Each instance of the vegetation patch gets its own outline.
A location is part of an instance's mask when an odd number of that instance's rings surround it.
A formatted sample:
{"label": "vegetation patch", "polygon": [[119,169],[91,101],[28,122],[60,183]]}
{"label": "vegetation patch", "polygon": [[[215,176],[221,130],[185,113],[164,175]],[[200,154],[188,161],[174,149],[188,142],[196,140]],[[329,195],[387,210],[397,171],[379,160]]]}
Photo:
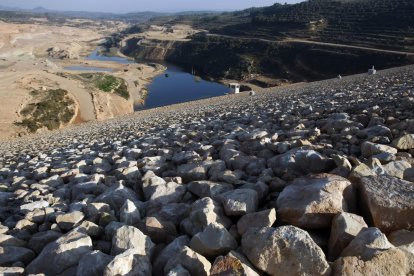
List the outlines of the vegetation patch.
{"label": "vegetation patch", "polygon": [[51,90],[45,91],[41,91],[35,90],[30,92],[35,102],[30,103],[23,108],[20,113],[24,118],[20,121],[14,124],[20,126],[27,128],[31,132],[35,132],[39,129],[45,127],[50,130],[57,129],[63,124],[69,123],[75,114],[74,105],[74,101],[69,96],[67,91],[62,89]]}
{"label": "vegetation patch", "polygon": [[121,78],[115,77],[111,75],[100,73],[84,73],[77,76],[85,83],[93,85],[93,88],[96,88],[104,92],[116,94],[128,100],[130,96],[128,90],[125,80]]}

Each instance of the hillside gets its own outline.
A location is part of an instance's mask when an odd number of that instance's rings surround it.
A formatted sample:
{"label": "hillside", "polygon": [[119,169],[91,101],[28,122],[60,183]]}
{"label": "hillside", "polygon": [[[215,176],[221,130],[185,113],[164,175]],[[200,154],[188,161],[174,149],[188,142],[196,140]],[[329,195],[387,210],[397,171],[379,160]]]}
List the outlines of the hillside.
{"label": "hillside", "polygon": [[153,22],[168,22],[172,23],[179,22],[192,24],[198,28],[208,29],[212,33],[254,38],[263,38],[273,40],[280,40],[287,37],[294,37],[319,41],[341,43],[351,45],[369,46],[375,48],[414,51],[414,19],[412,15],[414,11],[414,2],[409,0],[354,0],[350,1],[338,0],[310,0],[301,3],[289,5],[275,4],[269,7],[252,9],[231,13],[224,13],[220,15],[198,16],[184,16],[172,18],[155,18]]}
{"label": "hillside", "polygon": [[143,28],[153,25],[164,26],[167,30],[172,26],[187,24],[195,29],[206,31],[187,37],[191,40],[184,43],[179,41],[173,45],[170,40],[166,45],[162,39],[155,40],[132,38],[124,52],[138,58],[164,60],[178,64],[188,69],[195,68],[203,74],[216,79],[234,79],[248,83],[259,84],[264,87],[280,84],[304,81],[314,81],[334,77],[339,74],[346,75],[365,72],[372,65],[382,69],[414,63],[414,49],[414,2],[407,0],[356,0],[350,1],[328,0],[310,0],[298,4],[288,5],[277,4],[263,8],[255,8],[237,12],[203,15],[188,15],[157,17],[152,19]]}
{"label": "hillside", "polygon": [[0,273],[60,275],[173,275],[177,272],[187,275],[264,275],[345,275],[348,270],[363,275],[408,275],[413,273],[412,256],[414,213],[414,120],[414,65],[380,72],[376,75],[362,75],[274,89],[253,96],[243,93],[144,111],[105,122],[87,124],[60,131],[0,143]]}

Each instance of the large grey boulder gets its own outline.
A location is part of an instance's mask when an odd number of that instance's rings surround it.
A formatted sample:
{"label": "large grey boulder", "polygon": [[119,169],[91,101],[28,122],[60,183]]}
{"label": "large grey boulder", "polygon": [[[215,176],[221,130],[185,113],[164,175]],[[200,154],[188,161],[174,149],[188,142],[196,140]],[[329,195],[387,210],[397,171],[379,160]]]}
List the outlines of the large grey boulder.
{"label": "large grey boulder", "polygon": [[398,160],[397,161],[393,161],[383,166],[385,173],[391,176],[396,177],[400,179],[404,179],[404,174],[407,169],[411,168],[411,164],[406,161]]}
{"label": "large grey boulder", "polygon": [[181,222],[181,227],[183,228],[184,232],[192,236],[204,230],[209,224],[214,223],[218,223],[223,225],[224,227],[229,228],[231,224],[230,219],[225,216],[222,208],[220,204],[210,198],[203,198],[193,203],[191,207],[189,216]]}
{"label": "large grey boulder", "polygon": [[188,184],[187,187],[188,190],[200,198],[209,197],[215,199],[221,194],[231,190],[233,190],[233,185],[225,183],[208,181],[193,181]]}
{"label": "large grey boulder", "polygon": [[392,145],[398,149],[401,150],[409,150],[414,149],[414,134],[408,134],[393,140]]}
{"label": "large grey boulder", "polygon": [[97,275],[95,276],[103,275],[105,268],[113,259],[113,257],[109,255],[105,254],[98,250],[91,252],[84,255],[80,261],[77,270],[76,276],[90,276]]}
{"label": "large grey boulder", "polygon": [[397,230],[399,231],[392,232],[388,237],[389,241],[395,246],[403,251],[406,256],[409,273],[410,275],[414,275],[414,233],[413,231],[401,230]]}
{"label": "large grey boulder", "polygon": [[200,232],[193,236],[190,243],[190,248],[197,252],[206,257],[212,257],[225,254],[232,250],[237,249],[237,242],[233,237],[227,230],[227,229],[220,224],[212,223],[207,226],[202,232]]}
{"label": "large grey boulder", "polygon": [[178,166],[177,171],[177,175],[183,178],[184,183],[187,183],[193,181],[206,180],[208,177],[207,173],[210,166],[211,165],[201,162],[199,163],[193,163],[185,164]]}
{"label": "large grey boulder", "polygon": [[129,225],[134,225],[138,223],[141,219],[140,211],[139,210],[135,203],[128,199],[127,199],[123,205],[120,210],[120,222],[122,222]]}
{"label": "large grey boulder", "polygon": [[28,243],[28,247],[38,254],[40,254],[44,247],[48,244],[56,240],[62,236],[62,234],[58,232],[49,230],[50,231],[39,232],[33,235],[30,239]]}
{"label": "large grey boulder", "polygon": [[298,149],[294,149],[282,154],[274,157],[268,160],[268,167],[273,169],[276,174],[282,174],[287,171],[299,175],[305,175],[311,173],[318,173],[327,172],[333,168],[335,164],[334,161],[326,157],[315,151],[311,150]]}
{"label": "large grey boulder", "polygon": [[40,255],[27,266],[26,271],[29,274],[36,274],[43,273],[47,275],[56,275],[73,266],[77,265],[84,255],[92,251],[92,241],[90,237],[83,233],[72,231],[54,241],[48,244],[42,251]]}
{"label": "large grey boulder", "polygon": [[116,210],[119,210],[123,205],[127,199],[128,199],[134,202],[138,202],[139,198],[136,193],[132,190],[126,187],[120,183],[116,183],[116,184],[112,186],[107,189],[93,201],[101,203],[106,203]]}
{"label": "large grey boulder", "polygon": [[219,197],[223,205],[226,215],[231,216],[241,216],[246,214],[251,213],[256,211],[258,206],[258,196],[256,191],[252,189],[234,189],[236,190],[229,191],[222,194]]}
{"label": "large grey boulder", "polygon": [[204,257],[186,246],[184,246],[179,252],[172,256],[166,264],[164,268],[164,273],[167,273],[173,269],[178,265],[180,265],[190,272],[191,276],[192,275],[208,276],[210,272],[211,266],[210,262]]}
{"label": "large grey boulder", "polygon": [[162,183],[158,183],[154,184],[150,182],[144,181],[143,186],[143,190],[146,200],[158,202],[164,204],[172,203],[176,203],[180,202],[184,195],[186,191],[186,187],[184,185],[178,184],[174,182]]}
{"label": "large grey boulder", "polygon": [[29,203],[24,204],[20,206],[20,212],[24,213],[24,214],[28,212],[32,211],[36,209],[39,209],[48,207],[49,205],[48,201],[42,200],[38,201],[37,201]]}
{"label": "large grey boulder", "polygon": [[362,229],[368,227],[363,218],[355,214],[343,212],[335,216],[332,222],[331,231],[328,250],[329,252],[329,256],[332,260],[336,259],[345,248],[359,233]]}
{"label": "large grey boulder", "polygon": [[396,276],[407,275],[408,270],[409,270],[406,258],[403,251],[397,248],[394,248],[383,251],[381,251],[371,259],[365,261],[355,256],[351,256],[345,257],[340,258],[335,261],[332,268],[333,272],[333,275],[351,275],[355,276],[378,275]]}
{"label": "large grey boulder", "polygon": [[142,171],[143,169],[144,173],[148,171],[152,171],[158,174],[165,170],[167,165],[166,160],[167,159],[163,156],[156,156],[152,157],[144,157],[142,161],[139,165],[142,166]]}
{"label": "large grey boulder", "polygon": [[175,226],[172,222],[168,221],[164,221],[156,217],[152,217],[148,216],[144,219],[143,225],[144,224],[142,229],[146,235],[148,235],[153,242],[158,244],[159,243],[163,243],[171,241],[173,239],[177,236],[177,231]]}
{"label": "large grey boulder", "polygon": [[387,237],[377,228],[371,227],[362,229],[354,239],[350,242],[346,248],[342,251],[341,256],[345,257],[348,256],[356,256],[360,258],[365,261],[370,259],[381,251],[395,247],[388,241]]}
{"label": "large grey boulder", "polygon": [[280,219],[284,222],[305,229],[313,229],[330,227],[333,217],[338,213],[351,211],[355,210],[356,200],[355,192],[351,182],[344,178],[336,175],[328,174],[321,174],[300,178],[295,180],[282,191],[277,200],[277,212]]}
{"label": "large grey boulder", "polygon": [[283,227],[273,228],[268,227],[262,228],[251,228],[242,236],[242,248],[243,252],[252,263],[256,267],[265,272],[271,275],[330,275],[330,267],[321,248],[314,242],[307,232],[296,227],[292,226],[281,226]]}
{"label": "large grey boulder", "polygon": [[166,264],[172,256],[176,255],[179,252],[185,247],[183,246],[188,246],[190,242],[190,240],[188,236],[183,235],[178,237],[164,248],[157,256],[153,263],[153,271],[154,275],[162,275]]}
{"label": "large grey boulder", "polygon": [[372,223],[376,227],[386,234],[401,229],[414,230],[414,185],[410,182],[402,180],[389,176],[372,176],[360,178],[358,183],[360,196],[360,201],[363,206],[362,210],[368,210],[364,215],[368,223]]}
{"label": "large grey boulder", "polygon": [[361,151],[363,156],[368,158],[374,155],[386,153],[394,154],[394,155],[399,151],[395,148],[390,146],[380,144],[376,144],[368,141],[365,141],[361,146]]}
{"label": "large grey boulder", "polygon": [[4,247],[5,246],[25,247],[26,243],[26,242],[17,238],[13,236],[4,234],[0,234],[0,246]]}
{"label": "large grey boulder", "polygon": [[117,255],[129,249],[135,248],[139,254],[144,255],[151,256],[154,245],[150,238],[144,234],[138,229],[132,226],[122,226],[116,230],[114,235],[112,239],[112,246],[111,255]]}
{"label": "large grey boulder", "polygon": [[383,137],[392,138],[392,133],[390,129],[388,127],[380,125],[375,125],[358,131],[356,135],[360,138],[369,140],[375,137]]}
{"label": "large grey boulder", "polygon": [[82,212],[78,211],[74,211],[69,213],[63,214],[56,216],[56,221],[60,229],[66,231],[70,230],[80,223],[83,219],[84,218],[84,214]]}
{"label": "large grey boulder", "polygon": [[145,276],[152,275],[152,268],[149,256],[141,254],[135,247],[131,249],[127,250],[120,254],[114,257],[114,259],[105,267],[104,271],[103,276],[125,276]]}
{"label": "large grey boulder", "polygon": [[256,227],[258,228],[267,227],[271,227],[276,220],[276,211],[274,208],[270,209],[269,209],[258,212],[247,214],[240,218],[237,223],[237,229],[239,234],[242,235],[250,228]]}
{"label": "large grey boulder", "polygon": [[35,253],[31,250],[23,247],[7,246],[3,246],[5,247],[0,247],[0,266],[10,266],[17,262],[21,262],[25,264],[28,264],[35,257]]}

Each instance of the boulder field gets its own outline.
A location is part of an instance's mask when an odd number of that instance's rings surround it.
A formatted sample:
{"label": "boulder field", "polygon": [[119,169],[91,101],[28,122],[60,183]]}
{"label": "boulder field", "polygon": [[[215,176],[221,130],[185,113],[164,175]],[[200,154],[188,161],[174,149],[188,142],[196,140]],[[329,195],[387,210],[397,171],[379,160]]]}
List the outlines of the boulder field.
{"label": "boulder field", "polygon": [[414,275],[414,65],[379,72],[375,75],[359,75],[275,89],[253,95],[243,94],[220,97],[149,110],[105,122],[93,122],[67,129],[0,143],[0,275],[181,275]]}

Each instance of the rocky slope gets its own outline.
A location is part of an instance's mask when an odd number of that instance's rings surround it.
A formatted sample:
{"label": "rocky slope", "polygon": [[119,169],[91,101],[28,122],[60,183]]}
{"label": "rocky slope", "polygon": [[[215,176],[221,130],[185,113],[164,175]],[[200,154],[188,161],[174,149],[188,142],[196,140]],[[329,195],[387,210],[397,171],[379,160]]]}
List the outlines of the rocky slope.
{"label": "rocky slope", "polygon": [[374,76],[362,75],[301,85],[265,92],[255,96],[243,94],[226,96],[145,111],[102,123],[92,123],[69,129],[0,144],[0,271],[9,275],[31,274],[60,275],[369,275],[404,275],[414,272],[414,157],[414,66],[386,70]]}

